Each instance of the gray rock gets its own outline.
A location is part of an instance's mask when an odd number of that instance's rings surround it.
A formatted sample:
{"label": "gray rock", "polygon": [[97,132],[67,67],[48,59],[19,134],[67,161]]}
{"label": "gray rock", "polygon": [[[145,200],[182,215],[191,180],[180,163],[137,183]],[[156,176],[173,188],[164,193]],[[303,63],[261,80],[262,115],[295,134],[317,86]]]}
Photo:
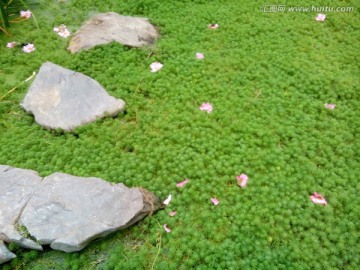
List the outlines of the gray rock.
{"label": "gray rock", "polygon": [[121,184],[113,184],[98,178],[88,177],[90,178],[79,177],[61,173],[56,173],[44,178],[39,189],[33,195],[29,201],[20,218],[19,223],[26,227],[30,234],[42,245],[49,245],[54,249],[69,252],[79,251],[85,247],[91,240],[105,236],[112,232],[128,227],[143,218],[151,212],[151,205],[144,199],[147,198],[153,202],[153,210],[156,210],[163,205],[155,196],[148,192],[140,190],[139,188],[129,188]]}
{"label": "gray rock", "polygon": [[95,15],[88,21],[84,23],[81,27],[74,35],[70,41],[68,49],[70,52],[75,53],[83,50],[87,50],[97,45],[106,44],[115,41],[131,47],[140,47],[144,45],[153,44],[155,40],[159,37],[159,33],[153,25],[149,23],[148,19],[144,18],[125,16],[123,16],[113,12],[108,12]]}
{"label": "gray rock", "polygon": [[0,188],[1,192],[0,201],[0,240],[8,242],[13,242],[23,247],[28,248],[42,250],[41,246],[20,233],[18,221],[23,210],[26,206],[30,198],[40,183],[42,179],[35,171],[15,168],[8,166],[4,166],[0,165]]}
{"label": "gray rock", "polygon": [[8,170],[13,167],[5,165],[0,165],[0,173]]}
{"label": "gray rock", "polygon": [[45,62],[41,67],[40,70],[28,91],[21,105],[27,112],[33,114],[37,123],[46,128],[54,129],[59,128],[67,131],[71,131],[75,128],[105,116],[115,116],[125,108],[125,102],[120,99],[116,99],[108,94],[100,84],[86,75],[64,68],[49,62]]}
{"label": "gray rock", "polygon": [[16,255],[9,251],[6,247],[3,241],[1,239],[0,242],[0,264],[4,263],[16,257]]}
{"label": "gray rock", "polygon": [[143,188],[129,188],[122,184],[112,184],[99,178],[89,177],[79,177],[61,173],[55,173],[42,179],[36,171],[14,168],[10,166],[0,165],[0,264],[16,256],[8,251],[4,243],[15,243],[23,247],[42,250],[42,245],[49,245],[54,249],[69,252],[79,251],[87,245],[91,240],[105,236],[112,232],[128,227],[159,209],[164,208],[162,201],[153,194]]}

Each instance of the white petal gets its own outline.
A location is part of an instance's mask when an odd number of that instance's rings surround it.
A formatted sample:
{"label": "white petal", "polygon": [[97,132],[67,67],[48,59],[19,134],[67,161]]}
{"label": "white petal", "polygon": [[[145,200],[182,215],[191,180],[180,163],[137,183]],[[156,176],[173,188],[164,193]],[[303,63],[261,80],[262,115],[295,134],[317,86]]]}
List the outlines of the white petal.
{"label": "white petal", "polygon": [[172,197],[173,196],[169,195],[166,200],[163,201],[164,204],[167,205],[169,204],[172,198]]}

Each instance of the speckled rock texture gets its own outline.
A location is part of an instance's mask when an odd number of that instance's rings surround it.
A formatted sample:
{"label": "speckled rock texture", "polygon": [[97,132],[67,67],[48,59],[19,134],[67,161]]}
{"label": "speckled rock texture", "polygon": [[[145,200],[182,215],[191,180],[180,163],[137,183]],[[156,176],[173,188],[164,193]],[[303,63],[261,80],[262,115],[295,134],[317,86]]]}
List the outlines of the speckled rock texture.
{"label": "speckled rock texture", "polygon": [[125,110],[125,103],[122,99],[117,99],[109,95],[105,89],[96,81],[84,74],[67,69],[47,61],[41,67],[35,79],[31,85],[21,105],[27,112],[33,114],[37,123],[47,129],[61,129],[67,131],[71,131],[77,127],[91,122],[106,116],[115,116]]}
{"label": "speckled rock texture", "polygon": [[113,12],[108,12],[95,15],[91,19],[84,23],[71,39],[68,48],[69,52],[76,53],[82,50],[87,50],[97,45],[106,44],[114,41],[130,47],[140,47],[146,45],[153,44],[158,37],[160,36],[156,28],[145,18],[123,16]]}
{"label": "speckled rock texture", "polygon": [[121,183],[115,184],[107,182],[99,178],[89,177],[80,177],[57,172],[42,179],[35,171],[14,168],[9,166],[0,165],[0,187],[3,192],[0,198],[0,261],[4,262],[16,256],[6,249],[4,242],[9,243],[13,242],[27,248],[42,250],[42,245],[49,245],[54,249],[66,252],[74,252],[83,249],[90,241],[107,235],[111,233],[128,227],[159,209],[164,207],[163,203],[152,193],[142,188],[129,188]]}
{"label": "speckled rock texture", "polygon": [[42,246],[21,235],[18,229],[18,221],[23,211],[31,197],[39,186],[42,179],[36,171],[15,168],[8,166],[0,165],[0,188],[1,192],[0,197],[0,232],[1,240],[8,242],[13,242],[25,248],[28,248],[42,250]]}

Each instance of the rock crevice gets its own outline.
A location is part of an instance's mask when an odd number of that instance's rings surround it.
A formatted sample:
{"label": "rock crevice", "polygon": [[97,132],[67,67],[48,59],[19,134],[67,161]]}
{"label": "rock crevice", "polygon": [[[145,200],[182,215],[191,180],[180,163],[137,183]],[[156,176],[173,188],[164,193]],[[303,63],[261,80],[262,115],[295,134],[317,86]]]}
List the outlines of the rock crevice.
{"label": "rock crevice", "polygon": [[[41,178],[36,171],[13,168],[9,166],[0,165],[0,189],[5,192],[0,198],[0,263],[11,259],[14,255],[6,249],[4,242],[10,243],[12,242],[26,248],[42,250],[42,245],[48,245],[52,248],[66,252],[74,252],[83,249],[91,240],[105,236],[115,231],[126,228],[137,222],[153,212],[164,207],[162,203],[153,193],[141,188],[129,188],[121,183],[117,184],[110,183],[96,177],[80,177],[62,173],[55,173],[46,177]],[[25,237],[21,229],[22,225],[26,230]]]}

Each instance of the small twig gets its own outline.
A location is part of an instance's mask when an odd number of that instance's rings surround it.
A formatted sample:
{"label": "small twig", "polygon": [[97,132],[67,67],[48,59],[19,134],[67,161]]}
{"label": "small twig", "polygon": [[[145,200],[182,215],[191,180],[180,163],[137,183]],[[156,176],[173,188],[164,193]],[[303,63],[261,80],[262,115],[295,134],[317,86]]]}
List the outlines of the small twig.
{"label": "small twig", "polygon": [[6,35],[10,37],[11,35],[7,32],[5,28],[0,27],[0,30],[4,32]]}
{"label": "small twig", "polygon": [[135,90],[135,93],[137,93],[143,80],[143,77],[142,77],[139,82]]}
{"label": "small twig", "polygon": [[[135,90],[135,92],[136,94],[138,90],[144,78],[144,77],[143,75],[140,79],[140,80]],[[147,56],[145,60],[145,61],[149,59],[154,53],[155,52],[150,52]]]}
{"label": "small twig", "polygon": [[257,98],[261,95],[262,92],[260,88],[256,96],[254,97]]}
{"label": "small twig", "polygon": [[[154,269],[154,266],[159,255],[161,250],[161,233],[158,235],[160,235],[158,239],[157,238],[158,244],[158,251],[152,264],[151,269],[152,270]],[[159,225],[161,226],[160,223]]]}
{"label": "small twig", "polygon": [[20,86],[24,83],[32,79],[36,74],[35,70],[32,75],[18,85],[13,88],[7,92],[7,93],[0,97],[0,101],[8,95],[14,91]]}
{"label": "small twig", "polygon": [[1,100],[9,94],[13,92],[15,90],[16,90],[19,85],[15,87],[10,90],[4,95],[0,97],[0,101]]}
{"label": "small twig", "polygon": [[18,23],[26,20],[28,20],[23,18],[20,18],[16,19],[9,21],[11,23]]}
{"label": "small twig", "polygon": [[108,258],[106,255],[103,255],[101,256],[94,261],[90,263],[90,269],[94,268],[94,267],[104,261]]}
{"label": "small twig", "polygon": [[154,56],[154,52],[150,52],[147,57],[146,60],[148,60],[153,54]]}
{"label": "small twig", "polygon": [[32,75],[26,79],[25,79],[23,83],[28,81],[32,79],[36,74],[35,70]]}

